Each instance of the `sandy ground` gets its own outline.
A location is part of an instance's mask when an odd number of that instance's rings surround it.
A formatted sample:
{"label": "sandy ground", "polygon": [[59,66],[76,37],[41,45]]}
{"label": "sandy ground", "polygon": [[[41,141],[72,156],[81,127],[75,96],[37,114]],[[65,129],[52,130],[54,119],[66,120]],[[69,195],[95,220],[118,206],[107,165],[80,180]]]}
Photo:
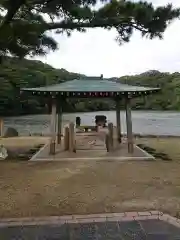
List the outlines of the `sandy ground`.
{"label": "sandy ground", "polygon": [[34,136],[22,137],[18,136],[20,137],[3,138],[0,138],[0,144],[2,144],[6,147],[32,147],[39,144],[43,144],[47,142],[49,138],[47,137],[40,137]]}
{"label": "sandy ground", "polygon": [[20,162],[16,163],[10,162],[0,162],[0,217],[40,216],[51,215],[82,214],[88,213],[115,212],[157,209],[178,216],[180,211],[180,139],[174,139],[141,139],[137,142],[146,143],[150,146],[154,146],[161,151],[169,154],[173,161],[167,162],[160,160],[148,162],[149,161],[139,162],[141,161],[131,162],[83,162],[79,161],[75,162]]}
{"label": "sandy ground", "polygon": [[[23,154],[27,152],[32,148],[37,146],[41,144],[46,144],[49,140],[49,138],[47,137],[36,137],[32,136],[34,137],[20,137],[4,138],[0,138],[0,145],[2,145],[7,149],[8,153],[8,160],[13,160],[18,161],[18,156],[19,154]],[[3,161],[1,158],[0,160]]]}

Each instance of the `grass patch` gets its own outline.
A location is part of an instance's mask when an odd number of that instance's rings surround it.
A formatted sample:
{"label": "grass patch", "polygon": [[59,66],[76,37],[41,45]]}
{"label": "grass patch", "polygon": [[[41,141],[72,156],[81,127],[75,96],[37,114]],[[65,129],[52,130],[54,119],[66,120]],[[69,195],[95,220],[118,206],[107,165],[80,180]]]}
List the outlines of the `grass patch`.
{"label": "grass patch", "polygon": [[31,148],[35,146],[36,145],[44,144],[47,143],[47,142],[49,138],[47,137],[38,137],[32,136],[34,137],[29,136],[27,137],[18,137],[4,138],[0,138],[0,144],[4,145],[6,147],[18,147],[16,148],[20,147],[24,148],[26,147]]}
{"label": "grass patch", "polygon": [[147,146],[144,144],[137,144],[137,146],[138,146],[142,149],[146,151],[148,153],[155,157],[155,158],[160,159],[165,161],[169,161],[173,160],[168,156],[168,154],[161,152],[159,152],[155,149],[151,147]]}
{"label": "grass patch", "polygon": [[81,161],[67,162],[0,162],[0,217],[44,216],[51,215],[82,214],[108,212],[140,211],[156,209],[165,212],[178,216],[180,210],[180,139],[154,139],[136,139],[139,144],[143,143],[148,146],[156,149],[157,151],[166,153],[173,161],[169,162],[161,161],[152,161],[120,162],[116,161],[112,162]]}
{"label": "grass patch", "polygon": [[158,152],[163,153],[168,155],[170,159],[171,159],[174,161],[179,161],[180,159],[180,138],[175,137],[167,138],[162,137],[164,138],[159,137],[155,138],[154,137],[152,138],[136,138],[136,140],[135,140],[137,144],[142,144],[151,148],[155,149],[157,153]]}

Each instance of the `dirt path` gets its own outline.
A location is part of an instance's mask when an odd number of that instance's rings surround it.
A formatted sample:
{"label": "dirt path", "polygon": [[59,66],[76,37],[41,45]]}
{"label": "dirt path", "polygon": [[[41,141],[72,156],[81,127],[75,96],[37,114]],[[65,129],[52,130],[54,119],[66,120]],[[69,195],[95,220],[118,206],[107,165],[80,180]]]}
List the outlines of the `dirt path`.
{"label": "dirt path", "polygon": [[177,216],[180,212],[180,153],[180,143],[179,139],[173,140],[154,140],[142,139],[151,146],[154,146],[169,154],[173,161],[167,162],[159,160],[152,162],[145,161],[129,162],[84,162],[79,161],[67,162],[19,162],[15,163],[9,162],[0,162],[0,217],[40,216],[51,215],[58,215],[90,213],[113,212],[150,210],[155,209],[170,213]]}
{"label": "dirt path", "polygon": [[0,217],[59,215],[74,214],[108,212],[115,212],[156,209],[175,214],[179,211],[180,207],[180,163],[175,163],[151,162],[117,163],[78,162],[60,162],[47,163],[15,164],[11,163],[7,164],[0,164]]}

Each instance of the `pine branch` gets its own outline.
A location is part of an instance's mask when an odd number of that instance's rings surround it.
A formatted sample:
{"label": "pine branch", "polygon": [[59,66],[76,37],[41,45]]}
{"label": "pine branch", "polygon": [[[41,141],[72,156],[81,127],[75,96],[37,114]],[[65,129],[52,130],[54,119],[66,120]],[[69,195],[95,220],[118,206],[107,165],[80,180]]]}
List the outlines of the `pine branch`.
{"label": "pine branch", "polygon": [[[117,19],[116,20],[104,19],[95,20],[84,22],[80,22],[64,21],[53,23],[49,23],[45,25],[46,30],[63,29],[67,29],[71,30],[83,28],[94,28],[103,27],[103,28],[119,26],[120,24],[124,23],[124,18],[121,19],[123,20]],[[129,19],[131,19],[130,17]]]}
{"label": "pine branch", "polygon": [[24,4],[26,0],[19,0],[13,1],[15,0],[10,0],[8,3],[7,14],[5,15],[4,20],[1,26],[5,25],[11,22],[13,18],[22,5],[24,5]]}

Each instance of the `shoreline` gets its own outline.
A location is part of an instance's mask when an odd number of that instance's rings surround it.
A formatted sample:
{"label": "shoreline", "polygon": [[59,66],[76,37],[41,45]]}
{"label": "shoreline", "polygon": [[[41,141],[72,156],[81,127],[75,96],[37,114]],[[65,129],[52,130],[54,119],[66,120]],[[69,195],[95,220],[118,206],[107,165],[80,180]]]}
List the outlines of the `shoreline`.
{"label": "shoreline", "polygon": [[[0,137],[0,141],[2,139],[14,139],[12,138],[21,139],[27,139],[34,138],[49,139],[51,137],[48,133],[47,135],[45,134],[40,134],[36,133],[38,134],[26,135],[20,135],[16,137]],[[144,134],[133,134],[134,138],[180,138],[180,134],[179,136],[175,135],[160,135]],[[120,135],[123,137],[127,137],[127,135],[125,134]],[[62,137],[63,139],[63,134]]]}
{"label": "shoreline", "polygon": [[[155,110],[149,109],[133,109],[132,107],[132,112],[143,112],[160,113],[180,113],[180,110],[175,110],[175,109],[170,110],[154,109]],[[115,109],[110,109],[112,110],[102,110],[86,111],[81,111],[73,112],[75,111],[69,112],[63,112],[63,115],[76,114],[76,115],[80,114],[97,113],[101,114],[101,113],[105,114],[107,111],[107,113],[111,112],[115,112]],[[14,118],[18,117],[16,118],[31,116],[50,115],[49,116],[52,114],[45,112],[43,113],[33,113],[18,115],[8,115],[2,116],[1,114],[0,118],[6,119],[9,118]],[[121,112],[125,112],[125,109],[121,109]]]}
{"label": "shoreline", "polygon": [[[139,138],[180,138],[180,136],[174,135],[158,135],[144,134],[134,134],[134,137]],[[126,136],[124,133],[122,136]]]}

